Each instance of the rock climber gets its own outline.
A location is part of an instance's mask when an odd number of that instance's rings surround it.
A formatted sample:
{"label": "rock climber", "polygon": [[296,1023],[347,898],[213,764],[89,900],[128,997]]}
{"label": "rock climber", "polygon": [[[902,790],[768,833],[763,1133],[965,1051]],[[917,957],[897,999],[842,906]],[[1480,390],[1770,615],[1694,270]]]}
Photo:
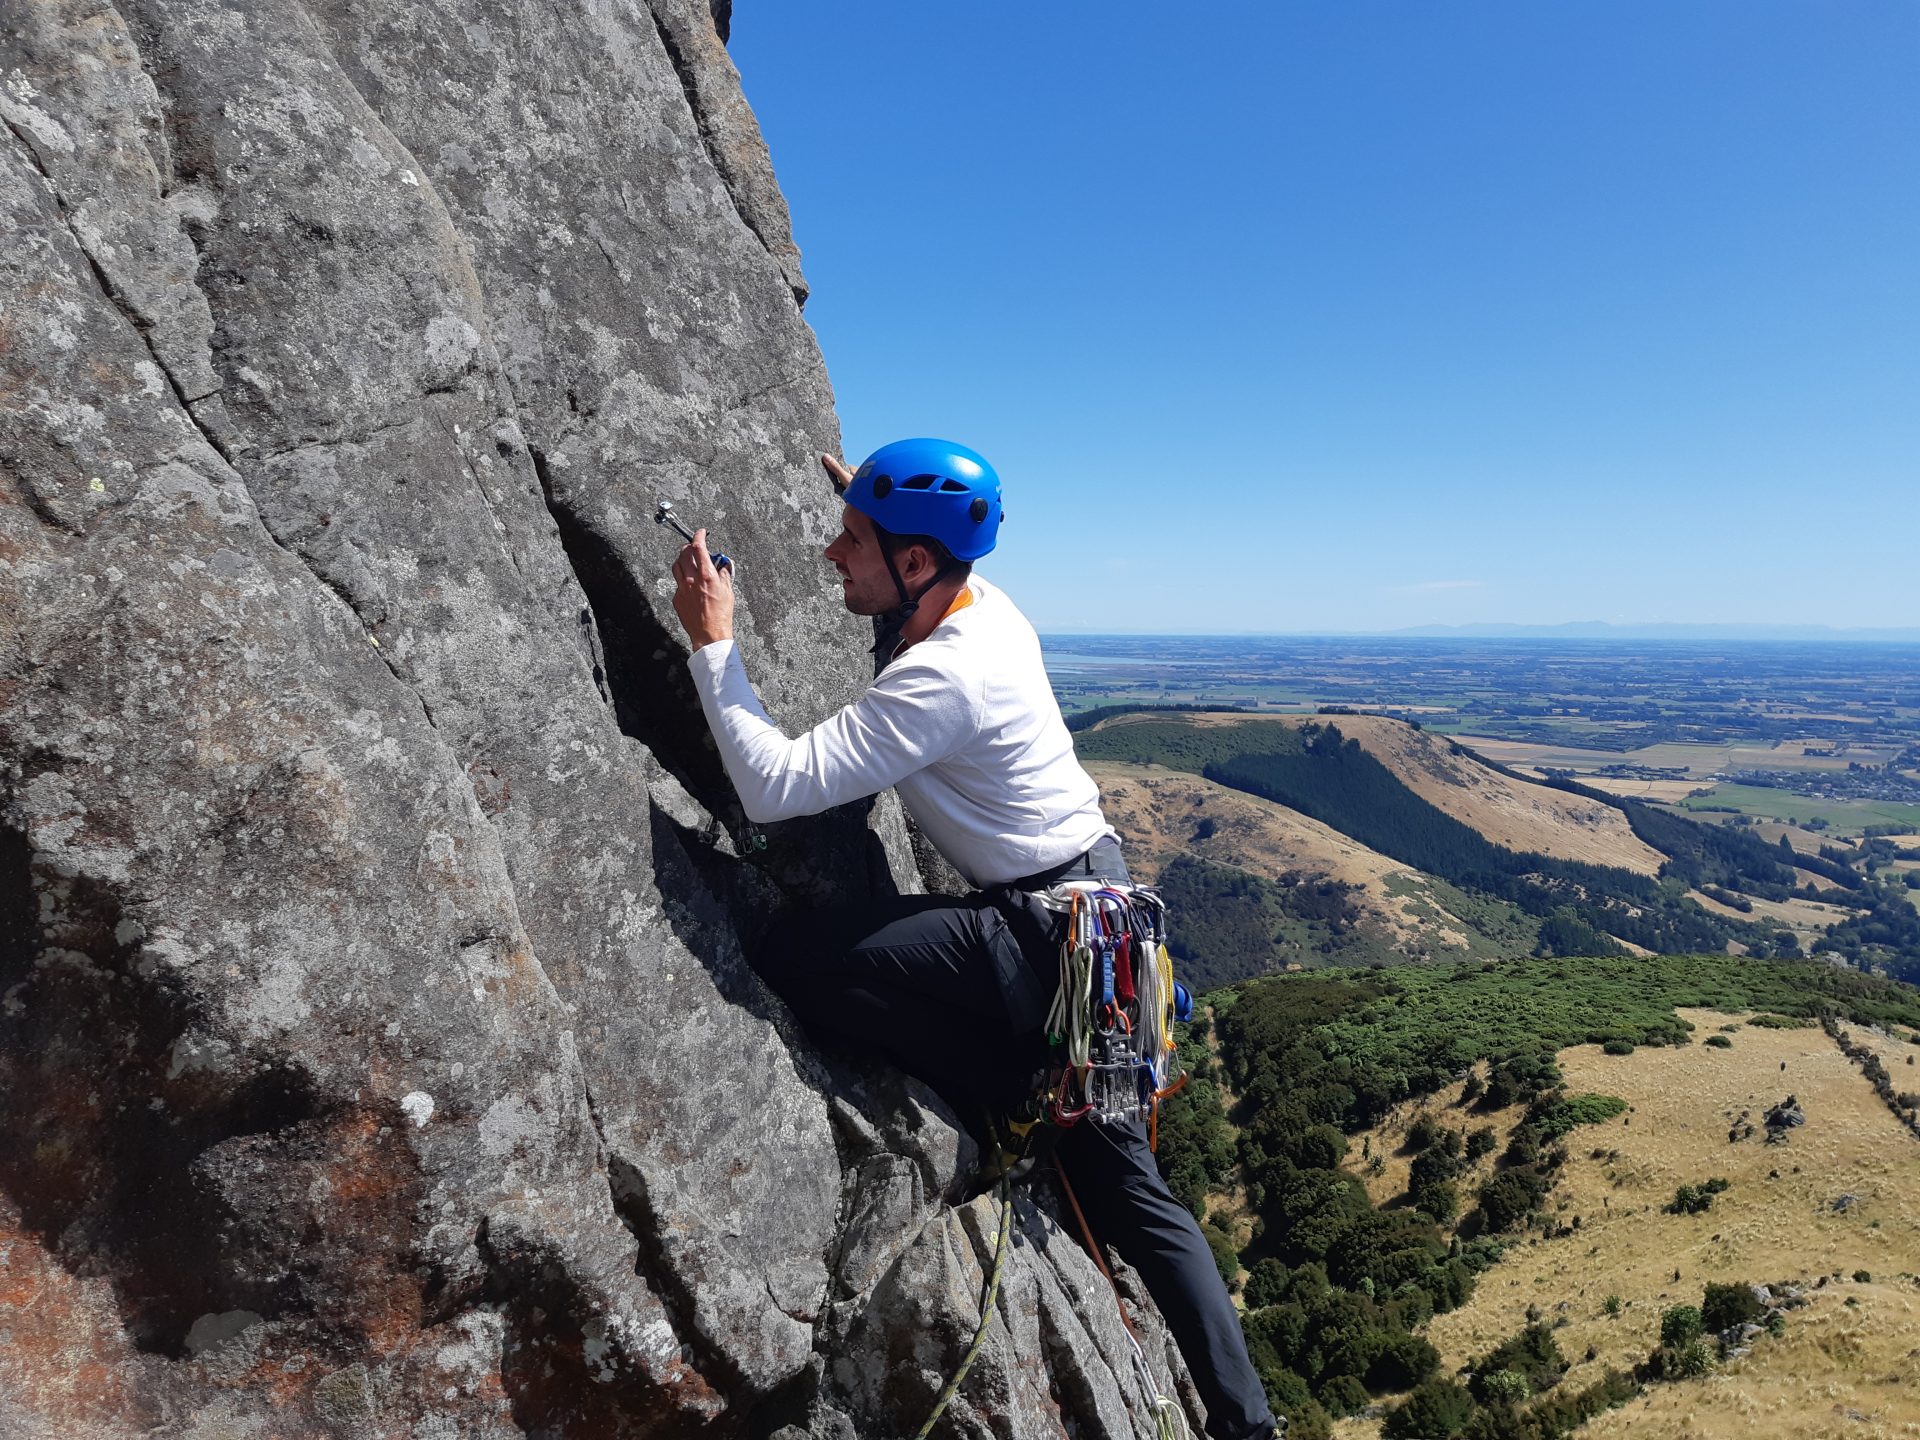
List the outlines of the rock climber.
{"label": "rock climber", "polygon": [[[860,698],[804,735],[791,739],[768,718],[751,687],[734,634],[732,568],[714,564],[701,529],[674,561],[674,606],[692,647],[688,665],[726,769],[750,821],[762,824],[815,813],[895,787],[923,834],[975,889],[965,896],[903,896],[781,928],[779,943],[752,950],[753,965],[815,1037],[880,1054],[931,1084],[961,1111],[1006,1115],[1030,1095],[1046,1052],[1042,1031],[1057,979],[1064,920],[1036,895],[1064,879],[1128,880],[1117,834],[1104,818],[1096,785],[1077,762],[1030,624],[1004,593],[971,570],[994,547],[1002,515],[1000,479],[980,454],[953,442],[913,438],[881,447],[852,472],[831,455],[821,461],[843,503],[840,534],[825,548],[849,612],[876,619],[876,678]],[[1056,1153],[1097,1236],[1113,1246],[1144,1278],[1196,1380],[1213,1440],[1267,1440],[1276,1429],[1231,1301],[1193,1216],[1169,1193],[1140,1124],[1080,1123],[1060,1132]]]}

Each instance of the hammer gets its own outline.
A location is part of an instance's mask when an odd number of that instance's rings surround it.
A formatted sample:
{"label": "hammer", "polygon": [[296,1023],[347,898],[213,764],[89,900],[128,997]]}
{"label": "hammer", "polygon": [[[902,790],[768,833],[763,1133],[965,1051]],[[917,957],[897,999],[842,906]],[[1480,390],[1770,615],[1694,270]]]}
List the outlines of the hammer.
{"label": "hammer", "polygon": [[[695,537],[673,512],[671,502],[666,500],[658,500],[655,517],[656,524],[670,526],[682,536],[687,542],[692,543]],[[716,568],[730,569],[734,566],[730,558],[722,552],[714,551],[711,555],[711,559]]]}

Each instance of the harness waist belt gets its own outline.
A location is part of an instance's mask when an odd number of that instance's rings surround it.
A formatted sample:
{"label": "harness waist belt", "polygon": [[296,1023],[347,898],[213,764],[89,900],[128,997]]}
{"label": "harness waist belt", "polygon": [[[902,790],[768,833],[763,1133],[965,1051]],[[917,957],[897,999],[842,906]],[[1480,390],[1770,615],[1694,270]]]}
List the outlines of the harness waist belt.
{"label": "harness waist belt", "polygon": [[1061,880],[1100,877],[1116,878],[1125,876],[1126,872],[1119,842],[1110,835],[1098,841],[1086,852],[1051,868],[1007,882],[1004,888],[1015,891],[1032,892],[1045,891]]}

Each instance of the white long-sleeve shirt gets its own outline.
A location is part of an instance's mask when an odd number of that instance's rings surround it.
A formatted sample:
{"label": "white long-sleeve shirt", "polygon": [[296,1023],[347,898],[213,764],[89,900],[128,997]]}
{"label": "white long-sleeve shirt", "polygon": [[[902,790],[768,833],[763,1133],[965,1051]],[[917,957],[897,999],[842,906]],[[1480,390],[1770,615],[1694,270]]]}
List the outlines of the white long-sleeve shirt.
{"label": "white long-sleeve shirt", "polygon": [[894,787],[926,837],[977,886],[1011,881],[1071,860],[1113,831],[1102,815],[1097,787],[1079,764],[1043,666],[1037,634],[1005,594],[976,575],[968,580],[973,602],[948,614],[930,633],[889,664],[861,698],[799,738],[790,738],[769,720],[749,682],[733,640],[711,642],[689,656],[690,671],[726,768],[750,820],[766,822],[811,814]]}

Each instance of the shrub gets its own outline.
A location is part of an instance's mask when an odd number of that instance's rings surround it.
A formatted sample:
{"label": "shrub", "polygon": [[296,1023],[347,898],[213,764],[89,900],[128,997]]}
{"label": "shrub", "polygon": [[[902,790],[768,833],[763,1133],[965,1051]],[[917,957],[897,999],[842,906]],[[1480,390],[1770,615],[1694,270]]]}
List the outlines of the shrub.
{"label": "shrub", "polygon": [[1370,1397],[1366,1388],[1359,1380],[1350,1375],[1341,1375],[1333,1378],[1322,1387],[1318,1396],[1320,1403],[1331,1415],[1343,1417],[1357,1413],[1370,1403]]}
{"label": "shrub", "polygon": [[1858,1269],[1853,1272],[1853,1278],[1856,1282],[1863,1283],[1871,1283],[1873,1277],[1870,1271],[1863,1269]]}
{"label": "shrub", "polygon": [[1534,1427],[1527,1440],[1552,1440],[1569,1435],[1588,1420],[1605,1410],[1623,1404],[1640,1391],[1639,1381],[1621,1371],[1609,1370],[1601,1378],[1585,1388],[1572,1394],[1557,1392],[1544,1398],[1533,1406],[1528,1416]]}
{"label": "shrub", "polygon": [[1282,1142],[1277,1151],[1298,1169],[1335,1169],[1340,1163],[1349,1147],[1346,1138],[1335,1126],[1325,1123],[1312,1126]]}
{"label": "shrub", "polygon": [[1723,1049],[1732,1049],[1732,1042],[1724,1033],[1708,1036],[1704,1043],[1709,1047]]}
{"label": "shrub", "polygon": [[1436,1145],[1415,1157],[1409,1171],[1409,1189],[1416,1191],[1425,1186],[1454,1178],[1462,1168],[1462,1162]]}
{"label": "shrub", "polygon": [[1706,1286],[1701,1311],[1705,1329],[1714,1333],[1761,1318],[1765,1308],[1750,1285],[1710,1283]]}
{"label": "shrub", "polygon": [[[1537,1394],[1552,1388],[1566,1371],[1568,1364],[1548,1326],[1536,1321],[1502,1343],[1486,1356],[1475,1361],[1470,1368],[1469,1387],[1474,1397],[1484,1403],[1520,1398],[1501,1394],[1491,1380],[1495,1375],[1508,1374],[1516,1376],[1525,1384],[1527,1394]],[[1498,1387],[1510,1387],[1511,1381],[1499,1381]]]}
{"label": "shrub", "polygon": [[1517,1371],[1508,1369],[1491,1372],[1480,1379],[1481,1398],[1488,1404],[1514,1404],[1530,1398],[1532,1389],[1525,1375]]}
{"label": "shrub", "polygon": [[1603,1123],[1626,1112],[1628,1108],[1627,1102],[1619,1097],[1600,1094],[1584,1094],[1567,1098],[1545,1108],[1537,1118],[1541,1140],[1559,1139],[1577,1126]]}
{"label": "shrub", "polygon": [[1705,1212],[1711,1207],[1713,1196],[1725,1192],[1731,1184],[1726,1179],[1716,1177],[1698,1185],[1682,1185],[1678,1187],[1671,1202],[1665,1208],[1667,1214],[1696,1214]]}
{"label": "shrub", "polygon": [[1224,1231],[1210,1221],[1202,1221],[1200,1228],[1211,1252],[1223,1282],[1230,1284],[1237,1276],[1239,1267],[1238,1258],[1231,1239]]}
{"label": "shrub", "polygon": [[1426,1294],[1435,1313],[1443,1313],[1457,1308],[1465,1303],[1472,1293],[1474,1272],[1467,1258],[1463,1255],[1428,1267],[1417,1280],[1421,1290]]}
{"label": "shrub", "polygon": [[1305,1381],[1291,1371],[1278,1367],[1261,1368],[1260,1377],[1270,1406],[1276,1416],[1285,1416],[1288,1422],[1286,1433],[1289,1440],[1331,1440],[1332,1424],[1327,1412],[1312,1395]]}
{"label": "shrub", "polygon": [[1383,1440],[1447,1440],[1461,1433],[1474,1414],[1474,1401],[1465,1389],[1449,1380],[1433,1379],[1418,1386],[1404,1403],[1389,1413],[1382,1426]]}
{"label": "shrub", "polygon": [[1510,1229],[1524,1220],[1545,1196],[1547,1183],[1538,1175],[1523,1168],[1504,1172],[1489,1179],[1480,1189],[1478,1200],[1479,1209],[1488,1230],[1498,1232]]}
{"label": "shrub", "polygon": [[1461,1436],[1461,1440],[1541,1440],[1542,1431],[1534,1422],[1531,1414],[1512,1405],[1504,1403],[1478,1409]]}
{"label": "shrub", "polygon": [[1634,1053],[1636,1046],[1630,1041],[1617,1038],[1612,1038],[1605,1041],[1602,1046],[1603,1053],[1612,1056],[1626,1056]]}
{"label": "shrub", "polygon": [[1404,1147],[1409,1151],[1418,1152],[1425,1151],[1433,1145],[1439,1137],[1441,1128],[1437,1120],[1430,1115],[1422,1114],[1413,1121],[1408,1130]]}
{"label": "shrub", "polygon": [[1703,1339],[1696,1338],[1681,1346],[1663,1346],[1653,1351],[1646,1368],[1651,1379],[1674,1380],[1700,1377],[1710,1372],[1712,1365],[1712,1356]]}
{"label": "shrub", "polygon": [[1616,1293],[1610,1293],[1605,1297],[1602,1308],[1604,1314],[1610,1318],[1618,1317],[1622,1313],[1623,1305],[1622,1298]]}
{"label": "shrub", "polygon": [[1702,1314],[1699,1308],[1691,1305],[1676,1305],[1666,1310],[1661,1317],[1660,1338],[1663,1346],[1679,1347],[1701,1337],[1704,1329]]}
{"label": "shrub", "polygon": [[1375,1393],[1387,1393],[1408,1390],[1431,1377],[1438,1368],[1439,1356],[1432,1344],[1420,1336],[1377,1331],[1369,1340],[1369,1347],[1373,1352],[1364,1374],[1366,1388]]}
{"label": "shrub", "polygon": [[1414,1209],[1431,1217],[1436,1223],[1444,1225],[1453,1221],[1459,1213],[1458,1196],[1456,1188],[1450,1181],[1438,1180],[1421,1185],[1410,1193]]}
{"label": "shrub", "polygon": [[1493,1152],[1497,1147],[1497,1137],[1491,1126],[1477,1128],[1467,1136],[1465,1147],[1466,1158],[1470,1161],[1475,1161]]}
{"label": "shrub", "polygon": [[1259,1309],[1280,1303],[1286,1298],[1291,1277],[1286,1264],[1273,1257],[1265,1257],[1253,1267],[1243,1288],[1243,1298],[1248,1309]]}
{"label": "shrub", "polygon": [[1542,1056],[1512,1056],[1495,1063],[1491,1068],[1481,1103],[1483,1109],[1501,1109],[1532,1097],[1548,1089],[1557,1082],[1559,1074],[1556,1060],[1550,1054]]}

